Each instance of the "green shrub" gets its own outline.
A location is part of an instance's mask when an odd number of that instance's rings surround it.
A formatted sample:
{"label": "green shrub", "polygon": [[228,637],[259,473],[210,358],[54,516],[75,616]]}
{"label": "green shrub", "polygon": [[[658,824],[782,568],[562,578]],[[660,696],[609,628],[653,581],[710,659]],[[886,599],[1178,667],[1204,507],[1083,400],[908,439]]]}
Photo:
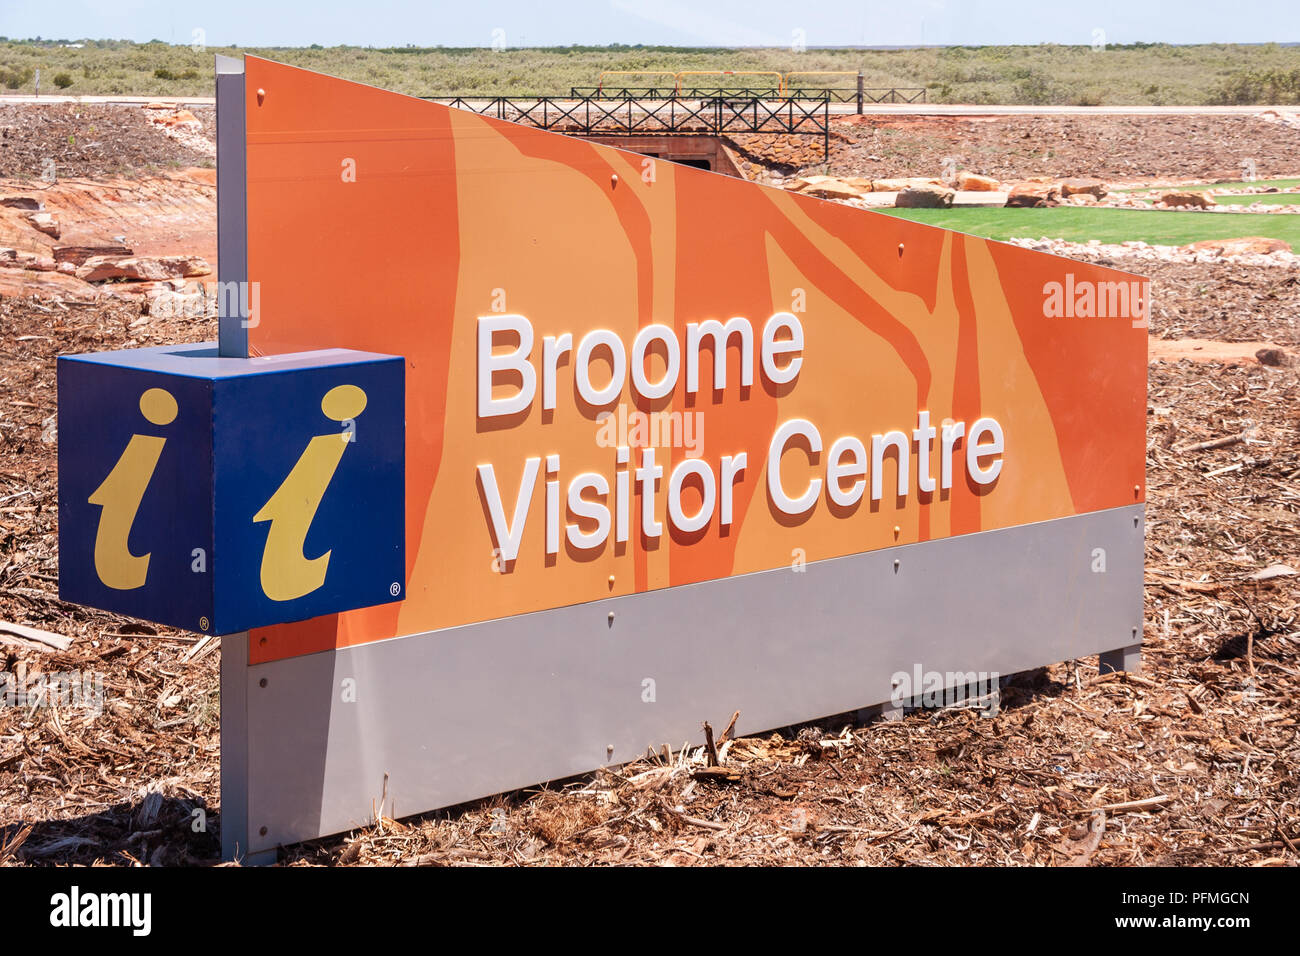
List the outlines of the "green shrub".
{"label": "green shrub", "polygon": [[1032,70],[1016,70],[1013,74],[1022,74],[1015,86],[1015,101],[1022,104],[1037,105],[1044,105],[1053,101],[1053,92],[1047,77],[1038,71]]}
{"label": "green shrub", "polygon": [[55,74],[53,81],[56,87],[60,89],[66,89],[73,84],[73,79],[71,75],[65,72]]}
{"label": "green shrub", "polygon": [[[1109,45],[1103,55],[1081,44],[934,48],[904,50],[812,49],[794,56],[788,48],[717,49],[622,46],[576,46],[513,50],[507,55],[480,48],[453,47],[370,49],[347,46],[252,51],[294,65],[412,93],[513,94],[518,96],[561,93],[574,86],[594,86],[601,70],[655,70],[862,71],[867,88],[929,87],[932,100],[965,103],[1066,103],[1100,98],[1106,104],[1300,103],[1300,46],[1262,45],[1207,44],[1181,47],[1145,44]],[[91,39],[78,51],[34,42],[0,42],[0,89],[30,89],[35,66],[39,66],[48,85],[59,72],[73,76],[78,94],[147,94],[194,88],[210,80],[209,68],[186,47]],[[853,80],[843,76],[836,81],[851,88]],[[234,55],[233,47],[215,51]]]}
{"label": "green shrub", "polygon": [[1288,71],[1275,70],[1238,71],[1223,81],[1211,94],[1212,102],[1223,105],[1292,104],[1300,102],[1300,68]]}
{"label": "green shrub", "polygon": [[34,76],[34,69],[30,67],[0,67],[0,84],[11,90],[16,90],[30,82]]}

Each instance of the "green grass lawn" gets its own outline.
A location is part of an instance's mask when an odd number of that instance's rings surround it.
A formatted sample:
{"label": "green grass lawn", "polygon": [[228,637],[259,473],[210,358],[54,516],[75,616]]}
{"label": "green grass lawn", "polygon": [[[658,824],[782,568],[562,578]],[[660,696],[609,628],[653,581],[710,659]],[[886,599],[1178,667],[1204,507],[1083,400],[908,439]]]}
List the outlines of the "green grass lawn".
{"label": "green grass lawn", "polygon": [[1047,237],[1079,242],[1095,239],[1109,243],[1138,240],[1154,244],[1179,246],[1202,240],[1258,236],[1281,239],[1300,250],[1300,215],[1237,214],[1221,215],[1174,211],[1077,208],[886,209],[882,212],[931,225],[998,240]]}
{"label": "green grass lawn", "polygon": [[1256,202],[1267,205],[1300,205],[1300,193],[1290,193],[1261,194],[1247,195],[1233,195],[1225,196],[1217,195],[1213,197],[1215,202],[1222,205],[1249,205]]}

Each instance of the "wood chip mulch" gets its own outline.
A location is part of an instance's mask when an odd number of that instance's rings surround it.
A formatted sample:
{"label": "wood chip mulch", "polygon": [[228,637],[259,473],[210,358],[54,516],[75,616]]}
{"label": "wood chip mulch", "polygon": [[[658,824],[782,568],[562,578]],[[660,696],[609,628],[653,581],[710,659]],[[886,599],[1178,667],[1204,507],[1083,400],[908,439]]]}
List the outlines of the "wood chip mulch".
{"label": "wood chip mulch", "polygon": [[[1300,634],[1296,621],[1300,587],[1300,375],[1296,368],[1185,362],[1153,365],[1150,373],[1145,651],[1142,674],[1096,676],[1096,659],[1066,662],[1015,677],[995,718],[960,709],[909,713],[902,721],[859,724],[848,716],[761,737],[721,741],[713,768],[700,736],[630,765],[401,822],[382,817],[362,830],[285,851],[289,865],[703,864],[1036,865],[1295,865],[1300,859]],[[219,861],[219,642],[63,604],[57,598],[54,356],[58,353],[212,339],[211,322],[141,318],[138,305],[119,300],[77,305],[34,299],[0,299],[0,620],[72,639],[65,650],[0,629],[0,673],[91,673],[102,679],[103,708],[0,707],[0,863],[38,865],[77,863],[214,865]],[[1292,343],[1294,291],[1277,292],[1275,271],[1232,273],[1250,310],[1251,335]],[[1222,327],[1218,297],[1188,293],[1178,306],[1181,326],[1206,331]],[[699,719],[725,729],[733,706],[721,699]],[[1207,286],[1226,281],[1216,266],[1188,266]]]}

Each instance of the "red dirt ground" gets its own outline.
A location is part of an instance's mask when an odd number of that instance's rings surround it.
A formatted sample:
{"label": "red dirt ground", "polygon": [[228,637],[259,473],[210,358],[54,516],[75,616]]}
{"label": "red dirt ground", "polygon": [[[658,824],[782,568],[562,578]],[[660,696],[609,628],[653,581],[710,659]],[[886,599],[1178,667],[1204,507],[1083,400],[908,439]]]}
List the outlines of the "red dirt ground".
{"label": "red dirt ground", "polygon": [[[1300,856],[1300,651],[1300,373],[1294,365],[1267,368],[1246,355],[1266,341],[1296,352],[1300,283],[1294,269],[1159,263],[1146,270],[1154,282],[1148,427],[1145,651],[1143,674],[1095,677],[1095,660],[1065,662],[1017,677],[993,719],[965,711],[916,712],[897,723],[856,725],[851,715],[725,746],[722,773],[705,771],[698,738],[688,751],[397,823],[383,817],[356,832],[288,850],[292,865],[727,864],[1296,865]],[[0,285],[0,618],[72,637],[65,652],[0,632],[0,671],[29,675],[82,669],[102,675],[107,699],[101,715],[52,708],[0,708],[0,864],[132,863],[210,865],[218,861],[218,641],[64,604],[57,600],[55,362],[56,354],[211,339],[215,323],[142,314],[140,301],[101,287],[44,286],[44,273],[18,272],[31,286]],[[1297,155],[1295,133],[1270,132],[1249,120],[1089,123],[1016,119],[858,127],[843,171],[893,176],[924,175],[957,145],[967,166],[1000,175],[1115,174],[1141,166],[1149,176],[1235,175],[1238,153],[1253,155],[1263,176]],[[24,163],[53,149],[76,178],[45,193],[73,238],[127,236],[137,251],[214,254],[211,182],[175,167],[164,176],[123,177],[148,163],[198,165],[186,149],[116,108],[90,115],[0,113]],[[5,210],[0,235],[51,246]],[[725,727],[733,703],[719,699],[699,718]],[[85,141],[112,121],[123,131],[93,148]],[[30,178],[0,190],[8,196],[35,188]],[[206,813],[207,831],[194,832],[194,810]]]}

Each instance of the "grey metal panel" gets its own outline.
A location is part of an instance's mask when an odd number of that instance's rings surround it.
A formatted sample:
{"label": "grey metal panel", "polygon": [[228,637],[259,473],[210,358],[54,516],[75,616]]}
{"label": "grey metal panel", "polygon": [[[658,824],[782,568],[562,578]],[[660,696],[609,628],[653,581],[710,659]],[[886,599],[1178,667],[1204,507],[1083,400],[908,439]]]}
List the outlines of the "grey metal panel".
{"label": "grey metal panel", "polygon": [[[1143,505],[1136,506],[927,542],[781,569],[643,593],[253,666],[246,671],[250,727],[250,766],[249,823],[254,851],[336,832],[369,822],[387,784],[386,816],[408,815],[633,759],[650,744],[699,742],[701,720],[723,721],[740,709],[739,733],[752,733],[888,701],[892,674],[911,670],[1013,672],[1139,643],[1142,619]],[[643,701],[643,680],[655,680],[655,702]],[[354,681],[356,702],[343,702],[344,680]],[[1097,548],[1104,549],[1105,572],[1097,572]]]}
{"label": "grey metal panel", "polygon": [[1098,670],[1103,674],[1111,672],[1124,671],[1131,673],[1138,673],[1141,669],[1141,644],[1136,644],[1119,648],[1103,652],[1099,655]]}
{"label": "grey metal panel", "polygon": [[[218,285],[247,281],[247,238],[244,68],[242,59],[216,55],[215,64],[217,91]],[[248,810],[250,791],[248,689],[248,633],[242,632],[221,637],[221,837],[223,858],[229,860],[237,858],[249,859],[250,849]],[[219,317],[219,356],[247,358],[247,332],[240,315]]]}
{"label": "grey metal panel", "polygon": [[221,314],[219,318],[219,351],[221,356],[244,358],[248,355],[247,310],[247,215],[245,74],[242,59],[216,56],[217,110],[217,153],[218,265],[219,303],[227,300],[219,289],[237,288],[240,306],[234,315]]}
{"label": "grey metal panel", "polygon": [[248,853],[248,718],[247,709],[248,674],[247,633],[243,632],[220,637],[220,689],[221,815],[221,837],[223,858],[230,860]]}

